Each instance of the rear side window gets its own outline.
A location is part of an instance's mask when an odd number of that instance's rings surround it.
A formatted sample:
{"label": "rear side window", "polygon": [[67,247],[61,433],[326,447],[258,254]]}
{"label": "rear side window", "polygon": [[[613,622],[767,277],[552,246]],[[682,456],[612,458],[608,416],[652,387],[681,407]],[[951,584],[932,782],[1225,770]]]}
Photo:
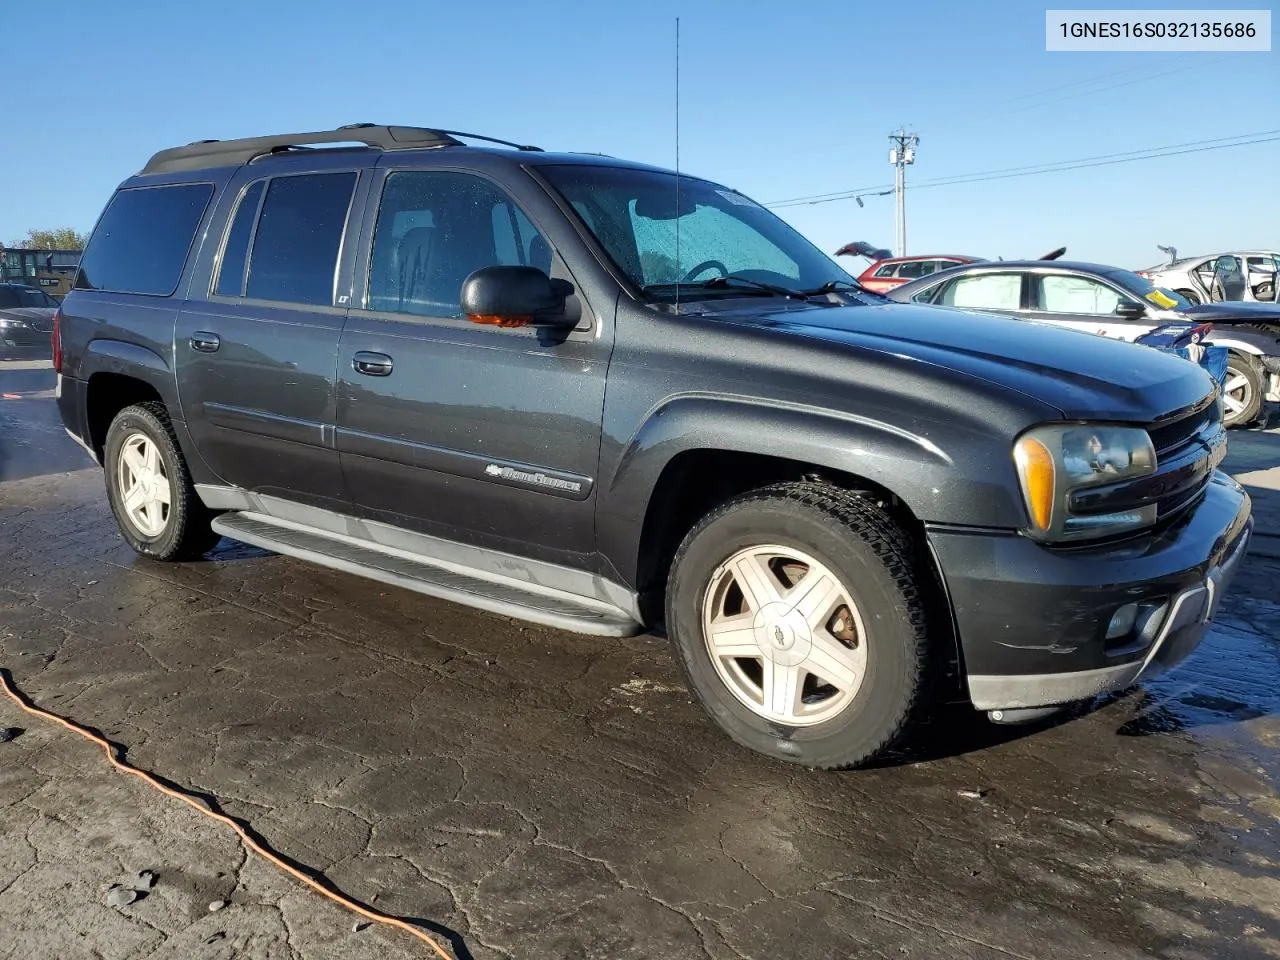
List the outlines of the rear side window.
{"label": "rear side window", "polygon": [[119,190],[108,205],[82,258],[75,285],[79,289],[161,296],[171,296],[177,287],[198,226],[214,191],[212,184],[197,183]]}
{"label": "rear side window", "polygon": [[278,177],[269,182],[250,252],[246,296],[250,298],[314,305],[332,304],[338,254],[356,179],[355,172]]}
{"label": "rear side window", "polygon": [[257,219],[265,181],[256,181],[244,192],[237,207],[222,255],[216,290],[219,296],[241,297],[243,293],[249,246]]}

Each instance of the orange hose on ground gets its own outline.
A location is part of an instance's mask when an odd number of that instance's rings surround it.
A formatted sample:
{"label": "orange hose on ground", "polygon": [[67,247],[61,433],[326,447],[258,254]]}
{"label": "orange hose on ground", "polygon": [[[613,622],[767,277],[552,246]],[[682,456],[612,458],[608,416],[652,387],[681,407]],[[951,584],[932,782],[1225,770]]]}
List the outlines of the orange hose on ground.
{"label": "orange hose on ground", "polygon": [[133,766],[117,756],[118,747],[97,732],[59,715],[38,707],[14,685],[9,671],[0,668],[0,682],[5,692],[25,713],[52,721],[102,747],[110,765],[140,779],[167,796],[180,800],[202,814],[231,828],[246,847],[316,892],[368,920],[404,931],[429,946],[441,960],[455,960],[434,938],[406,921],[362,905],[346,895],[329,889],[305,873],[286,862],[257,840],[236,819],[210,808],[202,798],[164,784],[153,774]]}

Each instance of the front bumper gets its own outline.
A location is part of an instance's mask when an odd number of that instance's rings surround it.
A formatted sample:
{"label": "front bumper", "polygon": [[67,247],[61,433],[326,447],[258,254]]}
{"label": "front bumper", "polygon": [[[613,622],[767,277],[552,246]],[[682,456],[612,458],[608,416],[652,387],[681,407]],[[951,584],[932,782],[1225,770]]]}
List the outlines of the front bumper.
{"label": "front bumper", "polygon": [[[1252,529],[1251,502],[1245,490],[1224,474],[1216,473],[1198,506],[1159,532],[1118,543],[1086,548],[1048,549],[1020,536],[931,529],[930,539],[947,584],[961,645],[971,702],[980,710],[1044,707],[1087,699],[1109,690],[1120,689],[1178,663],[1198,645],[1245,552]],[[1169,604],[1160,627],[1147,646],[1109,645],[1105,635],[1113,614],[1126,603]]]}

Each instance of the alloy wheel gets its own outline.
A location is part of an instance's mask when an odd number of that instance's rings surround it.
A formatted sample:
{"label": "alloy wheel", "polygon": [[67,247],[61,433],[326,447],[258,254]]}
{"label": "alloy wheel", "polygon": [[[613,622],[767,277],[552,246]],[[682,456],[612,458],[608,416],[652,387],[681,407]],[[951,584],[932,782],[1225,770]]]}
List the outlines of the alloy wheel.
{"label": "alloy wheel", "polygon": [[845,709],[858,693],[867,672],[867,650],[864,626],[849,590],[825,565],[802,551],[782,545],[760,545],[738,551],[717,568],[703,598],[702,627],[708,653],[721,680],[737,699],[762,718],[792,726],[813,725],[830,719]]}
{"label": "alloy wheel", "polygon": [[118,458],[118,477],[122,508],[129,521],[141,535],[156,538],[162,534],[169,519],[172,501],[172,488],[157,446],[149,436],[139,431],[129,435],[122,444]]}
{"label": "alloy wheel", "polygon": [[1223,399],[1225,411],[1224,421],[1231,422],[1238,418],[1251,406],[1253,399],[1253,386],[1245,375],[1235,370],[1229,370],[1223,389]]}

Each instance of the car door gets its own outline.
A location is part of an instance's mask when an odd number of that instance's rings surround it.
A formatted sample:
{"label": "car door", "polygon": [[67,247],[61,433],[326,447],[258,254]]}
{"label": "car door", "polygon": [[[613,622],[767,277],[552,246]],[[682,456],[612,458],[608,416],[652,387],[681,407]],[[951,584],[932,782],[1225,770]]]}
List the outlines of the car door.
{"label": "car door", "polygon": [[1219,256],[1214,265],[1213,283],[1211,290],[1213,302],[1228,301],[1240,301],[1245,299],[1246,281],[1240,258],[1229,254]]}
{"label": "car door", "polygon": [[[573,332],[482,325],[462,316],[459,306],[461,283],[475,270],[490,265],[528,265],[574,283],[549,234],[500,181],[426,161],[392,163],[379,176],[380,199],[366,220],[361,258],[365,278],[342,335],[338,361],[337,447],[358,514],[450,540],[579,567],[594,550],[594,494],[611,329],[588,307],[579,289],[566,305],[583,319]],[[552,206],[543,206],[542,220],[557,225]],[[516,188],[542,190],[529,180]]]}
{"label": "car door", "polygon": [[371,161],[349,154],[319,158],[305,165],[278,157],[247,166],[224,192],[222,220],[215,220],[216,254],[196,283],[202,294],[185,304],[178,318],[175,341],[179,390],[194,444],[214,472],[230,485],[333,509],[345,509],[348,503],[334,438],[337,350],[348,296],[337,292],[340,284],[349,289],[350,267],[340,263],[348,222],[354,215],[362,175],[368,178]]}
{"label": "car door", "polygon": [[1245,291],[1245,299],[1260,302],[1274,302],[1278,262],[1276,258],[1271,256],[1256,255],[1245,257],[1245,265],[1247,285]]}
{"label": "car door", "polygon": [[1152,329],[1155,325],[1148,315],[1148,308],[1139,298],[1099,277],[1065,271],[1061,272],[1037,272],[1029,275],[1029,318],[1065,326],[1091,333],[1126,340],[1133,340]]}

